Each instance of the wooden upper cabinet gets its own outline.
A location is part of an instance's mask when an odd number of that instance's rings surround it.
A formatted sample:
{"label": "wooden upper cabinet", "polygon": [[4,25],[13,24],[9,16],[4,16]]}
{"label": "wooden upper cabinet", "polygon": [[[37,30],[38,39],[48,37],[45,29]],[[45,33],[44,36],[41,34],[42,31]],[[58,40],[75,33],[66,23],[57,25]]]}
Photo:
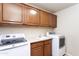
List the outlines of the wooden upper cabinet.
{"label": "wooden upper cabinet", "polygon": [[49,26],[55,28],[57,25],[57,16],[43,11],[40,11],[40,25],[43,26]]}
{"label": "wooden upper cabinet", "polygon": [[0,2],[0,24],[2,21],[2,4]]}
{"label": "wooden upper cabinet", "polygon": [[40,26],[49,26],[49,14],[47,12],[41,11],[40,12]]}
{"label": "wooden upper cabinet", "polygon": [[56,28],[57,24],[57,16],[46,12],[33,7],[27,5],[16,3],[18,4],[14,3],[3,3],[1,4],[0,2],[0,23],[5,23],[18,24],[22,24],[31,25],[35,26],[33,25],[37,26],[35,25],[44,26],[50,27],[48,26],[55,28]]}
{"label": "wooden upper cabinet", "polygon": [[57,16],[52,14],[49,14],[49,26],[55,28],[57,27]]}
{"label": "wooden upper cabinet", "polygon": [[22,7],[18,4],[10,3],[12,4],[8,3],[4,3],[3,6],[3,22],[9,22],[18,23],[22,23]]}
{"label": "wooden upper cabinet", "polygon": [[24,9],[25,17],[24,16],[25,20],[24,23],[28,25],[39,25],[39,10],[31,7],[30,6],[26,6]]}

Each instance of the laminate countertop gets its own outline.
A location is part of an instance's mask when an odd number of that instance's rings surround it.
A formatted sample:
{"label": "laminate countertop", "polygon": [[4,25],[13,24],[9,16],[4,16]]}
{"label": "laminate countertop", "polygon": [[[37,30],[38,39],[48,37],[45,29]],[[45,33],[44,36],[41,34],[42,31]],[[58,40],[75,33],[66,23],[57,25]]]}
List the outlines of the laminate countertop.
{"label": "laminate countertop", "polygon": [[40,41],[49,40],[47,39],[52,39],[52,37],[44,36],[46,37],[34,38],[28,40],[30,44],[31,43]]}

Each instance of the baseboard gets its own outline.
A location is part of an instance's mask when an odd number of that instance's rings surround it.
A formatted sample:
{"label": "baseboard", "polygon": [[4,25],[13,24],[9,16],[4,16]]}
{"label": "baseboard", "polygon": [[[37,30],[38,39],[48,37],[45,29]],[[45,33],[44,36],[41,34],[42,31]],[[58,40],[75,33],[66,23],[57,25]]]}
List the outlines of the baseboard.
{"label": "baseboard", "polygon": [[66,56],[73,56],[71,54],[67,53]]}

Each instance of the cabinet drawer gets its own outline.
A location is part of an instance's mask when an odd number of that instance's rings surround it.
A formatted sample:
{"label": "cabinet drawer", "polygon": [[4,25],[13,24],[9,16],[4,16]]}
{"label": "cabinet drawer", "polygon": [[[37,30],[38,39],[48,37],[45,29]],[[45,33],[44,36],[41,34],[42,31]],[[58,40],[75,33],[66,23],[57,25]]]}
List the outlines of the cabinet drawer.
{"label": "cabinet drawer", "polygon": [[44,41],[44,44],[50,44],[52,40],[53,39],[49,39],[49,40]]}
{"label": "cabinet drawer", "polygon": [[40,42],[31,43],[31,48],[34,48],[39,46],[43,46],[43,42],[42,41]]}

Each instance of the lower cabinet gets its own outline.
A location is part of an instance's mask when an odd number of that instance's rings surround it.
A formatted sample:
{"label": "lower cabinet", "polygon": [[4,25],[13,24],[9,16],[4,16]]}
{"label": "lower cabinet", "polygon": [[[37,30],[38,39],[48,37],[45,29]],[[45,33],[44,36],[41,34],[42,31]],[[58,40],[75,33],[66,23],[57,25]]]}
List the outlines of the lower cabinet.
{"label": "lower cabinet", "polygon": [[51,49],[51,44],[46,44],[48,45],[44,45],[44,56],[52,56]]}
{"label": "lower cabinet", "polygon": [[31,55],[34,56],[43,56],[43,47],[42,46],[38,46],[40,47],[32,48],[31,53],[32,51]]}
{"label": "lower cabinet", "polygon": [[38,42],[31,43],[31,56],[52,56],[52,43],[51,39],[47,40]]}

